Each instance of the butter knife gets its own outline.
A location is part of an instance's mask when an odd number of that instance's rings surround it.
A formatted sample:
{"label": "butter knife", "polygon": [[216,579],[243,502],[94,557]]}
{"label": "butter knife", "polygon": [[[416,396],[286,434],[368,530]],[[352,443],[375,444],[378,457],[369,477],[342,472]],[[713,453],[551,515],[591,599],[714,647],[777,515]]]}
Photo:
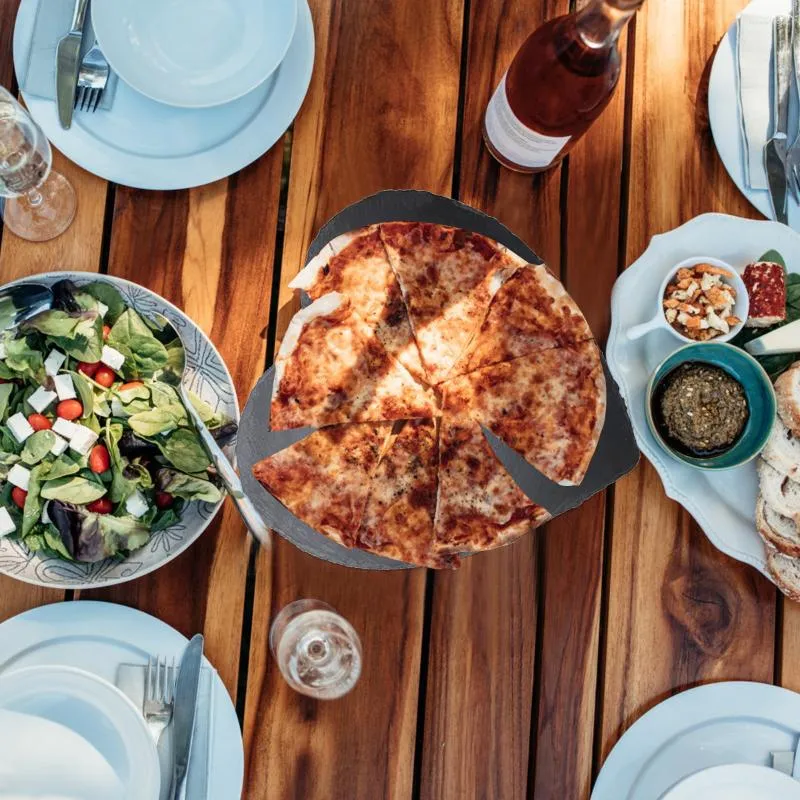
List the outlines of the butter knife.
{"label": "butter knife", "polygon": [[88,0],[76,0],[70,32],[59,40],[56,51],[56,93],[59,121],[63,129],[70,129],[73,114],[75,94],[80,63],[80,54],[84,23]]}
{"label": "butter knife", "polygon": [[785,165],[787,148],[789,97],[791,82],[792,59],[791,32],[792,27],[790,17],[778,16],[774,18],[773,37],[774,60],[773,83],[773,135],[764,147],[764,161],[775,218],[783,224],[788,224],[787,207],[788,182]]}
{"label": "butter knife", "polygon": [[189,643],[182,657],[175,687],[172,727],[172,773],[169,796],[170,800],[178,800],[187,775],[196,710],[198,689],[204,642],[202,634],[196,634]]}

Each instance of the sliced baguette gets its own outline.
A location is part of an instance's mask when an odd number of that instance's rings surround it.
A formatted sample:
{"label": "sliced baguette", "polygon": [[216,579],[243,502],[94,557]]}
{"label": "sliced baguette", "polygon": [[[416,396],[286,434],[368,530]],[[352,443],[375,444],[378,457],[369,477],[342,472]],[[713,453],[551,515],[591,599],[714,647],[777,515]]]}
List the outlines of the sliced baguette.
{"label": "sliced baguette", "polygon": [[795,602],[800,602],[800,560],[767,548],[767,568],[774,582],[785,595]]}
{"label": "sliced baguette", "polygon": [[775,387],[778,414],[785,425],[796,437],[800,438],[800,361],[797,361],[776,380]]}
{"label": "sliced baguette", "polygon": [[766,544],[789,556],[800,557],[800,529],[794,520],[776,513],[765,501],[763,496],[759,496],[756,505],[756,525],[759,533]]}
{"label": "sliced baguette", "polygon": [[766,504],[779,514],[792,520],[796,523],[800,523],[800,483],[792,480],[776,469],[763,459],[759,459],[758,468],[761,494]]}
{"label": "sliced baguette", "polygon": [[796,481],[800,481],[800,438],[794,436],[791,430],[784,425],[780,420],[777,420],[770,437],[761,455],[763,459],[779,472]]}

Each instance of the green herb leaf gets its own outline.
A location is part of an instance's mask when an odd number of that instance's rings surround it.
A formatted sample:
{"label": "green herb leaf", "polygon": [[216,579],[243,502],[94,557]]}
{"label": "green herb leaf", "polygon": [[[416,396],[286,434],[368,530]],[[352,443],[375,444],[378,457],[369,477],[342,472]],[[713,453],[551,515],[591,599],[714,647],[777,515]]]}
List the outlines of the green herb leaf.
{"label": "green herb leaf", "polygon": [[26,440],[21,454],[21,458],[23,462],[29,465],[37,464],[48,455],[56,440],[56,435],[50,430],[41,430],[34,433]]}
{"label": "green herb leaf", "polygon": [[106,489],[102,484],[79,475],[74,475],[60,478],[47,480],[41,491],[41,495],[44,499],[53,500],[60,500],[78,505],[90,503],[106,494]]}

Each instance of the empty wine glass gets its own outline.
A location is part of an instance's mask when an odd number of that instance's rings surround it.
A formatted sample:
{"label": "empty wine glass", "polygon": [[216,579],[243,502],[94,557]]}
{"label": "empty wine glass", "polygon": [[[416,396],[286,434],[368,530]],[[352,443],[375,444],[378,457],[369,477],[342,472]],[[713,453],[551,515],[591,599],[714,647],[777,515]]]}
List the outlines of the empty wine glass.
{"label": "empty wine glass", "polygon": [[301,693],[319,699],[333,699],[341,697],[354,687],[360,675],[362,654],[360,640],[350,623],[327,604],[316,600],[297,600],[285,606],[275,618],[270,631],[270,648],[283,676],[292,688]]}
{"label": "empty wine glass", "polygon": [[51,170],[52,154],[49,143],[39,127],[8,91],[0,86],[0,198],[4,199],[0,208],[5,226],[21,238],[33,241],[46,241],[59,235],[69,226],[74,217],[77,203],[75,193],[70,183],[60,174]]}

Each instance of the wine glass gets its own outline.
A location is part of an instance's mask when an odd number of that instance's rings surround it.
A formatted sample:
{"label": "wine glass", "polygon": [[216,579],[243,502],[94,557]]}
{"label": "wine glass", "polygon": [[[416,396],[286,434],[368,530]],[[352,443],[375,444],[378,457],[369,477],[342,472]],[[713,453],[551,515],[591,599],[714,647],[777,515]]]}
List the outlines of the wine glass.
{"label": "wine glass", "polygon": [[281,672],[288,684],[298,692],[319,699],[336,699],[350,691],[355,685],[361,673],[362,654],[360,639],[351,624],[326,603],[316,600],[297,600],[285,606],[275,618],[270,631],[270,648]]}
{"label": "wine glass", "polygon": [[77,202],[74,190],[65,177],[51,170],[52,154],[49,143],[39,127],[8,91],[0,86],[0,193],[2,217],[6,227],[21,238],[33,241],[45,241],[60,235],[71,223],[75,214]]}

